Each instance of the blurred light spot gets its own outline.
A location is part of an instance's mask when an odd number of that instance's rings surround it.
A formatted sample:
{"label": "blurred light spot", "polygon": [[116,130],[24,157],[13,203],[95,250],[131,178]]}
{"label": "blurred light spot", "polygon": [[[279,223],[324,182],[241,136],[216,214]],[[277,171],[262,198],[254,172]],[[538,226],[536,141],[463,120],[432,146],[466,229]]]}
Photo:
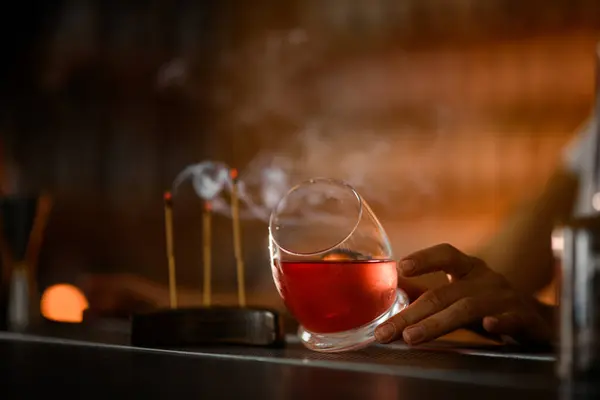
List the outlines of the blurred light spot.
{"label": "blurred light spot", "polygon": [[564,237],[562,231],[556,231],[552,233],[551,242],[552,240],[551,244],[552,250],[555,256],[561,256],[564,250]]}
{"label": "blurred light spot", "polygon": [[47,288],[42,297],[40,306],[42,315],[46,318],[53,321],[77,323],[82,322],[84,310],[88,308],[89,304],[83,293],[77,287],[67,284],[58,284]]}
{"label": "blurred light spot", "polygon": [[596,211],[600,211],[600,191],[599,193],[595,193],[592,198],[592,203],[593,207]]}

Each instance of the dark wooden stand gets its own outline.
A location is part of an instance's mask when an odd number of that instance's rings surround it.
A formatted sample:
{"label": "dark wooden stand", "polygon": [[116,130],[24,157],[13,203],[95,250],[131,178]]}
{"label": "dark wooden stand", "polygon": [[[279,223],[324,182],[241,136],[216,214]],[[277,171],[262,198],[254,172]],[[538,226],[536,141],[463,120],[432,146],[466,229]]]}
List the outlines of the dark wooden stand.
{"label": "dark wooden stand", "polygon": [[268,309],[229,307],[192,308],[169,309],[133,315],[131,322],[131,345],[142,347],[185,347],[214,344],[274,347],[280,347],[284,345],[284,335],[283,320],[278,312]]}

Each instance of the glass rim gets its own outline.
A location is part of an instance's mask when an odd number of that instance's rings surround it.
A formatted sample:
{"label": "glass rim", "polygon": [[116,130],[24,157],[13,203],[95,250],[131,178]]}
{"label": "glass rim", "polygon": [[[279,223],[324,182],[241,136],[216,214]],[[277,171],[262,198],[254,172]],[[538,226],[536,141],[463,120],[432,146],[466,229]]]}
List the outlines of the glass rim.
{"label": "glass rim", "polygon": [[[333,178],[315,177],[301,182],[290,188],[278,202],[271,212],[269,219],[269,225],[268,227],[270,240],[280,249],[286,253],[295,256],[308,257],[326,253],[338,247],[347,241],[354,233],[358,227],[362,218],[364,206],[364,201],[362,197],[354,187],[345,181]],[[273,234],[272,226],[274,221],[274,218],[281,204],[294,192],[302,188],[317,183],[324,183],[349,189],[357,200],[359,208],[355,222],[349,233],[335,244],[322,250],[311,252],[297,252],[291,251],[282,246]]]}

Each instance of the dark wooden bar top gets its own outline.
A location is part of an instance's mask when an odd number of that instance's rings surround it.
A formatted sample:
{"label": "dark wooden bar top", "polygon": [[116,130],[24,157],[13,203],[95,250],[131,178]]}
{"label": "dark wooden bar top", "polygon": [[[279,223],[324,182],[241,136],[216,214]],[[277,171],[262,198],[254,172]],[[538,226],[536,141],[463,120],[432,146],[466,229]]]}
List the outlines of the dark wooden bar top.
{"label": "dark wooden bar top", "polygon": [[125,332],[101,333],[70,328],[66,330],[52,330],[49,335],[32,334],[0,333],[0,398],[32,398],[41,394],[68,393],[77,398],[97,398],[111,396],[143,398],[178,398],[182,396],[206,399],[430,399],[438,398],[475,399],[562,399],[559,383],[554,374],[554,357],[550,354],[521,352],[498,348],[464,348],[460,350],[439,346],[415,349],[404,345],[374,346],[361,351],[338,354],[322,354],[305,350],[292,335],[284,349],[270,349],[229,346],[186,349],[158,349],[136,348],[128,345]]}

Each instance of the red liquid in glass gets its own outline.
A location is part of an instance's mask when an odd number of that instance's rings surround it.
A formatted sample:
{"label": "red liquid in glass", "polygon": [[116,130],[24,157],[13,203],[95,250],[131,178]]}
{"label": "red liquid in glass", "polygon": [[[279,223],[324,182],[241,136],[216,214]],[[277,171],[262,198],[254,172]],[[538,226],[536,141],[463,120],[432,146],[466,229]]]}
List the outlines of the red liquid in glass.
{"label": "red liquid in glass", "polygon": [[303,326],[307,330],[314,333],[330,333],[346,331],[360,327],[371,322],[388,310],[393,304],[396,298],[397,277],[396,260],[371,260],[369,261],[312,261],[308,262],[280,261],[273,272],[280,294],[289,310]]}

